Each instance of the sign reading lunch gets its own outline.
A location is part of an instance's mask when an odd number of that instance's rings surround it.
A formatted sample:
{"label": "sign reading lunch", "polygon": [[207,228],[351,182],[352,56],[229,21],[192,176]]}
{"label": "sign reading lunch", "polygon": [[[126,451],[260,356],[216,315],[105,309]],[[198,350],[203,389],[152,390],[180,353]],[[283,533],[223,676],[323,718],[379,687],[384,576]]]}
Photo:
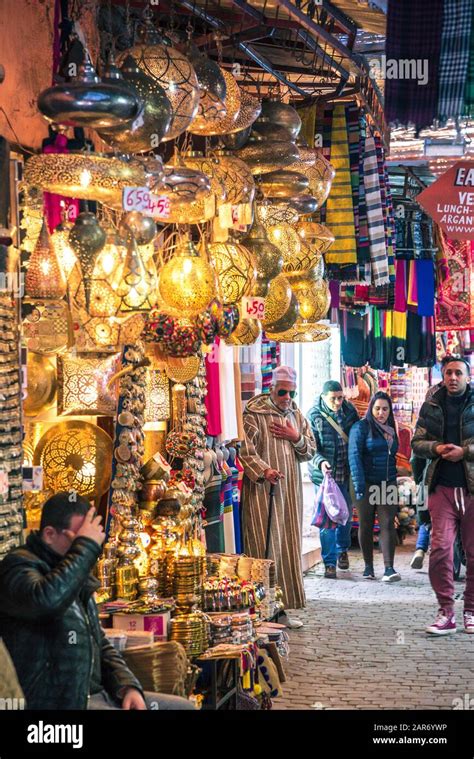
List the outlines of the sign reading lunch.
{"label": "sign reading lunch", "polygon": [[474,161],[459,161],[429,187],[417,196],[416,200],[442,229],[451,240],[474,240]]}

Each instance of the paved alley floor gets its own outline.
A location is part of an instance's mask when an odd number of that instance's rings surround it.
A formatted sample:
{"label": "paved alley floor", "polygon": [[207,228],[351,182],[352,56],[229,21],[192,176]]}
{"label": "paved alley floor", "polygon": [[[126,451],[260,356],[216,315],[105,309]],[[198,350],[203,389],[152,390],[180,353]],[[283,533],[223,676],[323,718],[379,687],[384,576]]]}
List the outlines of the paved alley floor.
{"label": "paved alley floor", "polygon": [[[287,681],[283,686],[284,696],[274,701],[274,709],[433,709],[474,708],[474,636],[463,633],[462,606],[463,582],[456,582],[456,605],[458,632],[454,635],[436,637],[427,635],[423,628],[436,617],[436,601],[429,583],[427,557],[422,571],[412,570],[409,565],[414,549],[414,537],[409,537],[403,546],[397,548],[395,566],[402,576],[401,582],[390,584],[362,579],[363,564],[360,550],[350,550],[351,571],[338,573],[338,580],[327,580],[322,576],[323,564],[318,565],[306,575],[307,608],[291,613],[304,622],[304,628],[290,632],[290,656],[285,662]],[[382,554],[376,549],[374,562],[377,578],[383,575]]]}

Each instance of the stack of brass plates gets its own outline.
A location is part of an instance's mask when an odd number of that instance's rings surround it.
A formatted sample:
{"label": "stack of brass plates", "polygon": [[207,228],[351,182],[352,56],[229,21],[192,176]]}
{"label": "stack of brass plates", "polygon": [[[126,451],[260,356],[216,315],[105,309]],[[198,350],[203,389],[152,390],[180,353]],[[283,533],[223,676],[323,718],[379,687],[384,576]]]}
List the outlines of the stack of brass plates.
{"label": "stack of brass plates", "polygon": [[189,657],[197,656],[204,652],[209,646],[209,625],[208,618],[200,611],[193,612],[179,615],[173,618],[170,623],[170,640],[180,642]]}
{"label": "stack of brass plates", "polygon": [[201,556],[180,556],[175,559],[174,566],[173,591],[173,596],[177,599],[182,596],[197,595],[201,595],[204,578],[205,564],[205,557]]}

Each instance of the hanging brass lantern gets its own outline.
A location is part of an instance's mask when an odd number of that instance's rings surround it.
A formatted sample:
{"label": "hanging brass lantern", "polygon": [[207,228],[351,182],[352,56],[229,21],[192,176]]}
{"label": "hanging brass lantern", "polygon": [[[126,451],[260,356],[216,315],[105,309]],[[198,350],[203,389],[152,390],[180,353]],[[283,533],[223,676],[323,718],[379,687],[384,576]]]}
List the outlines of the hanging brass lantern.
{"label": "hanging brass lantern", "polygon": [[291,288],[299,304],[299,312],[301,320],[309,322],[315,322],[325,318],[330,306],[331,297],[327,280],[321,279],[314,281],[303,276],[295,280],[290,279]]}
{"label": "hanging brass lantern", "polygon": [[269,285],[272,280],[281,273],[283,265],[283,257],[279,248],[272,244],[268,237],[264,227],[259,223],[257,218],[255,217],[254,223],[248,234],[242,239],[242,243],[250,252],[254,260],[257,274],[255,283],[252,289],[252,295],[259,297],[265,297],[268,293]]}
{"label": "hanging brass lantern", "polygon": [[127,251],[126,241],[113,230],[108,232],[106,242],[103,248],[98,254],[92,276],[89,314],[93,317],[108,317],[115,316],[119,310],[120,304],[120,297],[111,283],[122,279]]}
{"label": "hanging brass lantern", "polygon": [[220,167],[220,163],[218,159],[213,157],[204,157],[202,152],[198,151],[189,151],[183,158],[186,167],[199,171],[209,178],[211,187],[211,191],[215,196],[217,203],[224,203],[227,199],[227,194],[224,175]]}
{"label": "hanging brass lantern", "polygon": [[159,84],[165,91],[172,107],[172,121],[169,129],[164,137],[164,141],[175,139],[189,127],[198,110],[200,97],[199,83],[192,64],[187,57],[171,45],[170,40],[161,35],[154,27],[151,20],[147,17],[142,42],[127,51],[136,61],[141,70]]}
{"label": "hanging brass lantern", "polygon": [[28,297],[42,299],[62,299],[66,293],[66,280],[48,231],[46,220],[44,218],[40,234],[30,258],[25,281],[25,293]]}
{"label": "hanging brass lantern", "polygon": [[26,162],[24,178],[28,184],[49,192],[86,200],[94,200],[121,210],[123,189],[128,186],[143,186],[145,182],[145,173],[141,166],[128,163],[117,158],[85,153],[70,153],[68,154],[42,154],[33,156]]}
{"label": "hanging brass lantern", "polygon": [[125,58],[121,70],[124,80],[127,84],[142,100],[143,106],[136,118],[116,129],[99,130],[99,134],[106,143],[127,153],[136,153],[155,149],[169,132],[173,115],[171,103],[163,87],[154,79],[144,73],[139,67],[133,57],[129,55]]}
{"label": "hanging brass lantern", "polygon": [[233,241],[213,243],[208,246],[209,257],[217,275],[219,299],[223,305],[238,304],[243,297],[250,294],[256,278],[255,265],[250,251],[243,245]]}
{"label": "hanging brass lantern", "polygon": [[154,238],[157,232],[156,224],[153,218],[145,215],[137,211],[132,211],[125,214],[122,223],[122,227],[132,233],[138,245],[148,245]]}
{"label": "hanging brass lantern", "polygon": [[153,282],[153,276],[147,268],[144,263],[136,242],[130,233],[127,239],[127,250],[123,268],[117,269],[112,281],[112,287],[120,298],[119,312],[124,313],[148,311],[156,304],[156,282]]}
{"label": "hanging brass lantern", "polygon": [[211,193],[211,181],[203,172],[183,166],[167,164],[165,167],[165,175],[161,182],[153,189],[158,194],[167,196],[179,202],[199,200],[209,196]]}
{"label": "hanging brass lantern", "polygon": [[268,295],[265,301],[265,318],[262,325],[265,331],[282,332],[291,328],[295,323],[299,313],[298,301],[293,293],[287,278],[281,274],[271,281]]}
{"label": "hanging brass lantern", "polygon": [[191,42],[187,53],[196,73],[200,90],[200,99],[197,117],[214,119],[224,117],[226,114],[225,100],[227,92],[227,88],[226,81],[221,69],[217,63],[204,54]]}
{"label": "hanging brass lantern", "polygon": [[264,196],[268,198],[291,198],[305,192],[308,188],[309,184],[308,180],[305,175],[300,173],[289,170],[279,170],[262,175],[260,179],[259,187]]}
{"label": "hanging brass lantern", "polygon": [[202,115],[196,115],[188,129],[190,133],[209,136],[214,135],[224,134],[228,132],[233,128],[239,112],[241,104],[241,91],[235,79],[231,73],[220,67],[221,72],[226,84],[226,94],[224,102],[225,110],[225,116],[213,118]]}
{"label": "hanging brass lantern", "polygon": [[240,108],[237,117],[232,126],[228,130],[228,134],[237,133],[241,133],[249,128],[259,116],[261,112],[261,101],[253,96],[245,90],[240,90],[241,98]]}
{"label": "hanging brass lantern", "polygon": [[301,239],[310,245],[318,249],[321,253],[325,253],[330,248],[334,242],[335,238],[331,231],[324,225],[313,222],[301,221],[296,226],[296,230]]}
{"label": "hanging brass lantern", "polygon": [[283,257],[283,271],[292,271],[299,268],[298,263],[299,256],[301,252],[301,240],[293,228],[287,224],[280,224],[280,225],[268,228],[267,232],[269,240],[279,249]]}
{"label": "hanging brass lantern", "polygon": [[265,229],[282,224],[288,224],[293,225],[297,223],[299,217],[297,211],[287,202],[273,202],[265,200],[257,203],[256,211],[258,220],[264,225]]}
{"label": "hanging brass lantern", "polygon": [[297,147],[293,142],[285,142],[270,140],[263,142],[254,142],[250,141],[244,148],[236,151],[237,157],[247,163],[253,175],[264,174],[282,169],[293,164],[298,160],[299,154]]}
{"label": "hanging brass lantern", "polygon": [[254,344],[258,339],[262,332],[262,325],[260,321],[255,319],[247,318],[244,319],[240,318],[238,325],[231,335],[225,338],[226,345],[239,346],[246,346]]}
{"label": "hanging brass lantern", "polygon": [[164,308],[180,316],[190,317],[195,316],[204,311],[215,296],[217,288],[215,273],[207,261],[202,257],[192,241],[188,239],[180,243],[176,248],[173,258],[162,267],[159,273],[158,293]]}
{"label": "hanging brass lantern", "polygon": [[116,77],[112,82],[107,77],[102,81],[92,65],[89,54],[85,52],[84,59],[76,77],[72,77],[72,82],[55,85],[41,92],[38,98],[38,108],[49,122],[97,129],[119,127],[137,116],[142,106],[140,95],[125,84],[124,80]]}
{"label": "hanging brass lantern", "polygon": [[247,128],[234,132],[223,135],[221,135],[221,141],[226,148],[233,150],[237,150],[245,146],[249,140],[251,133],[251,126],[247,127]]}
{"label": "hanging brass lantern", "polygon": [[96,217],[93,213],[87,211],[79,214],[76,219],[69,236],[69,241],[76,256],[81,269],[85,292],[86,309],[89,310],[90,305],[91,285],[91,281],[96,260],[97,255],[104,246],[106,241],[106,233],[99,224]]}
{"label": "hanging brass lantern", "polygon": [[276,125],[285,127],[291,134],[293,138],[297,137],[301,129],[302,124],[300,116],[292,106],[284,103],[279,99],[269,99],[262,102],[262,116],[268,117],[271,123]]}
{"label": "hanging brass lantern", "polygon": [[270,339],[283,343],[311,343],[323,341],[330,337],[330,328],[326,325],[315,322],[305,322],[298,319],[294,326],[285,332],[277,333],[266,332],[266,336]]}
{"label": "hanging brass lantern", "polygon": [[69,235],[73,225],[70,221],[64,220],[56,227],[51,237],[51,242],[58,258],[61,267],[67,280],[76,262],[76,257],[69,242]]}
{"label": "hanging brass lantern", "polygon": [[309,184],[309,191],[316,200],[320,208],[328,198],[335,175],[335,169],[323,155],[320,151],[315,150],[313,164],[309,163],[308,149],[303,149],[303,153],[307,160],[302,161],[301,158],[291,166],[291,170],[299,171],[307,177]]}
{"label": "hanging brass lantern", "polygon": [[257,141],[264,142],[268,140],[288,142],[293,142],[293,136],[289,130],[282,126],[272,123],[268,117],[264,116],[260,116],[253,124],[251,134],[253,141]]}
{"label": "hanging brass lantern", "polygon": [[301,216],[306,216],[311,215],[316,212],[319,206],[318,201],[312,195],[308,194],[300,194],[302,195],[295,196],[289,199],[290,204],[297,212]]}
{"label": "hanging brass lantern", "polygon": [[219,161],[226,190],[227,198],[227,202],[233,204],[252,203],[255,195],[255,183],[253,176],[248,167],[244,162],[234,156],[230,151],[224,150],[217,150],[215,154]]}

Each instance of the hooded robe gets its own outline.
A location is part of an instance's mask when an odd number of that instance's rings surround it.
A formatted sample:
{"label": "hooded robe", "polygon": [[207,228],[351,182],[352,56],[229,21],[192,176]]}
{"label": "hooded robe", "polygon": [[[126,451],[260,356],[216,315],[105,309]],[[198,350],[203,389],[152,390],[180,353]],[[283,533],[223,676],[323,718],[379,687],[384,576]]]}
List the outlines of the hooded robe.
{"label": "hooded robe", "polygon": [[[265,546],[269,509],[269,481],[259,482],[267,468],[279,469],[285,477],[276,485],[269,552],[268,558],[275,560],[277,581],[282,589],[285,608],[295,609],[304,607],[305,603],[302,569],[302,543],[303,499],[300,463],[311,460],[316,450],[316,444],[308,422],[293,401],[287,412],[281,411],[273,403],[267,393],[255,397],[248,403],[243,416],[245,436],[241,449],[240,457],[244,472],[242,518],[243,526],[244,550],[250,557],[265,558]],[[268,428],[273,421],[284,425],[286,419],[301,432],[300,440],[296,443],[274,437]]]}

